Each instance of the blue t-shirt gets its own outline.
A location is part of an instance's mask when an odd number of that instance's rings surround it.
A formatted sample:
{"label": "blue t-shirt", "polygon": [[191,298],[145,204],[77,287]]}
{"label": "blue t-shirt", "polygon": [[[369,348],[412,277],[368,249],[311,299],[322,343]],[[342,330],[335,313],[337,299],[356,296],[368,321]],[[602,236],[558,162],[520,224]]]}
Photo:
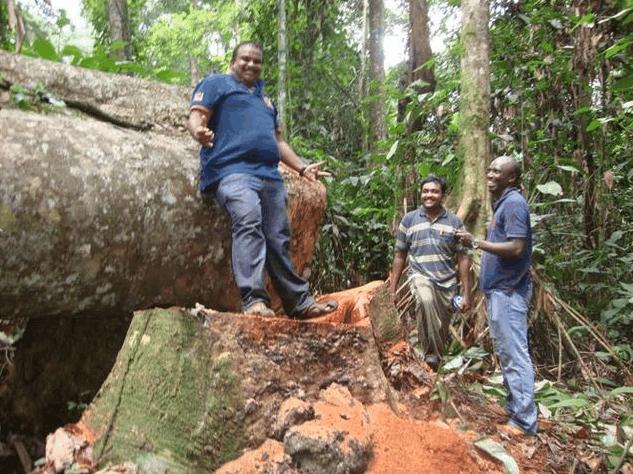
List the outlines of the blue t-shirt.
{"label": "blue t-shirt", "polygon": [[277,111],[269,97],[263,93],[263,80],[257,80],[253,92],[232,74],[211,74],[198,83],[192,94],[191,107],[202,106],[213,111],[207,127],[215,133],[213,147],[201,146],[200,155],[201,165],[200,188],[202,192],[211,190],[222,178],[234,173],[247,173],[263,178],[278,180],[282,179],[278,169],[280,155],[275,133],[277,126]]}
{"label": "blue t-shirt", "polygon": [[487,240],[491,242],[506,242],[515,238],[525,239],[526,243],[525,249],[522,255],[516,259],[503,258],[488,252],[483,252],[481,260],[480,283],[482,291],[486,294],[493,290],[498,290],[508,293],[515,291],[525,295],[531,282],[529,270],[531,264],[532,250],[532,235],[528,205],[525,199],[517,188],[512,187],[505,190],[501,197],[493,204],[494,216],[488,229]]}

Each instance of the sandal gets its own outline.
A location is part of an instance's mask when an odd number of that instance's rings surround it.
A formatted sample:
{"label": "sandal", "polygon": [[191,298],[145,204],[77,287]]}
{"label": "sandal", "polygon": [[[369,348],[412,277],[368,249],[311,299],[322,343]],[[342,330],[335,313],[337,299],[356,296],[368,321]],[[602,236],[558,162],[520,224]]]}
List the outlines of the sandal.
{"label": "sandal", "polygon": [[325,315],[334,311],[338,308],[338,302],[335,300],[329,300],[323,303],[314,303],[304,310],[298,313],[292,314],[294,319],[304,320],[319,317]]}
{"label": "sandal", "polygon": [[246,308],[243,312],[249,314],[256,315],[262,317],[275,317],[275,312],[270,308],[262,301],[257,301]]}

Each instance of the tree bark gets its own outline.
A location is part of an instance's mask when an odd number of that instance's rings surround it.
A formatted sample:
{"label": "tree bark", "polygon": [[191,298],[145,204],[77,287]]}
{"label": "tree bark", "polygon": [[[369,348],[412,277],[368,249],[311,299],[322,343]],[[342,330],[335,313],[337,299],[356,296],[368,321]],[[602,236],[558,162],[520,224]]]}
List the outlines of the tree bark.
{"label": "tree bark", "polygon": [[384,9],[383,0],[370,0],[369,5],[369,52],[371,71],[369,87],[370,102],[369,103],[369,149],[375,148],[376,142],[385,138],[386,134],[384,91],[384,52],[383,48],[384,30]]}
{"label": "tree bark", "polygon": [[20,54],[25,34],[25,30],[23,18],[22,16],[16,7],[14,0],[7,0],[8,18],[10,30],[11,29],[14,31],[16,36],[15,53]]}
{"label": "tree bark", "polygon": [[278,83],[278,97],[277,102],[278,122],[284,136],[287,136],[287,116],[286,109],[287,87],[287,70],[288,48],[286,9],[286,4],[285,0],[278,0],[279,21],[278,40],[278,72],[279,76]]}
{"label": "tree bark", "polygon": [[[230,233],[226,214],[213,202],[204,202],[197,190],[198,163],[197,146],[185,133],[166,125],[164,134],[124,129],[62,109],[62,114],[42,114],[5,109],[0,111],[0,127],[3,131],[3,143],[0,149],[0,277],[0,306],[5,318],[129,314],[135,309],[156,305],[191,305],[196,302],[222,309],[237,309],[239,300],[230,271]],[[187,99],[177,94],[180,90],[134,79],[27,59],[28,68],[12,70],[11,81],[33,70],[32,82],[50,66],[49,85],[67,97],[89,101],[107,109],[112,116],[127,117],[136,104],[142,120],[155,102],[163,102],[162,111],[187,111]],[[289,214],[294,236],[291,245],[296,270],[301,274],[309,266],[325,207],[325,189],[321,183],[312,183],[284,171],[289,195]],[[138,92],[136,98],[117,96],[133,84]],[[87,90],[81,89],[94,82],[97,98],[89,98]],[[164,102],[154,99],[166,90]],[[156,95],[149,100],[147,95],[153,90]],[[71,78],[77,81],[57,82]]]}
{"label": "tree bark", "polygon": [[131,56],[130,53],[130,42],[129,25],[127,0],[108,0],[108,10],[110,37],[112,42],[119,41],[123,41],[126,43],[124,47],[116,50],[111,53],[121,60],[129,60]]}
{"label": "tree bark", "polygon": [[[574,156],[585,175],[583,191],[583,208],[584,242],[585,248],[590,250],[595,248],[599,245],[600,235],[600,226],[598,216],[596,182],[599,178],[599,171],[596,162],[596,146],[587,129],[588,123],[588,113],[576,113],[574,117],[578,147],[574,151]],[[575,76],[571,89],[575,110],[589,110],[592,106],[592,83],[596,75],[595,59],[598,52],[596,47],[602,35],[588,25],[581,25],[574,31],[574,50],[572,59]],[[574,14],[580,17],[590,11],[589,2],[579,0],[574,2]]]}
{"label": "tree bark", "polygon": [[464,164],[461,189],[462,193],[460,205],[457,214],[470,228],[480,235],[484,230],[485,211],[489,208],[489,198],[485,183],[486,168],[489,162],[490,146],[488,135],[490,108],[489,46],[488,35],[489,9],[488,0],[463,0],[462,5],[462,36],[463,54],[461,64],[460,114],[461,122],[459,144],[459,152],[463,157]]}
{"label": "tree bark", "polygon": [[[420,67],[432,59],[432,52],[430,44],[430,36],[427,0],[409,0],[410,24],[409,51],[409,63],[407,75],[407,84],[411,84],[418,80],[425,82],[416,88],[419,94],[435,90],[435,80],[433,70],[429,67]],[[412,125],[412,130],[420,130],[419,121],[414,121]]]}
{"label": "tree bark", "polygon": [[91,70],[45,60],[16,55],[0,50],[0,76],[10,84],[16,84],[34,90],[40,85],[53,96],[66,102],[67,106],[81,109],[85,113],[89,113],[101,120],[107,120],[124,127],[142,130],[153,129],[162,133],[183,135],[185,131],[184,125],[187,117],[191,88],[149,81],[137,78]]}
{"label": "tree bark", "polygon": [[[409,42],[409,58],[405,86],[410,86],[417,81],[422,81],[414,87],[418,94],[432,92],[435,87],[434,71],[428,67],[423,67],[432,57],[432,52],[430,44],[430,36],[428,12],[428,5],[426,0],[409,0],[409,17],[410,21]],[[402,195],[397,207],[400,209],[399,217],[418,206],[418,197],[419,193],[416,184],[417,174],[415,170],[415,149],[413,144],[409,144],[404,151],[402,165],[400,169]],[[409,118],[406,124],[408,133],[413,133],[421,129],[424,117],[417,113]],[[401,119],[405,119],[405,111],[409,104],[409,99],[403,99],[399,104],[399,115]]]}
{"label": "tree bark", "polygon": [[309,400],[316,400],[320,390],[334,382],[344,383],[356,399],[364,403],[388,402],[393,395],[381,369],[378,352],[369,327],[344,327],[233,315],[202,310],[194,314],[173,309],[136,312],[112,371],[80,422],[98,438],[94,449],[99,465],[129,461],[136,463],[142,472],[210,472],[228,460],[237,457],[243,448],[259,446],[272,432],[277,409],[284,399],[293,395]]}

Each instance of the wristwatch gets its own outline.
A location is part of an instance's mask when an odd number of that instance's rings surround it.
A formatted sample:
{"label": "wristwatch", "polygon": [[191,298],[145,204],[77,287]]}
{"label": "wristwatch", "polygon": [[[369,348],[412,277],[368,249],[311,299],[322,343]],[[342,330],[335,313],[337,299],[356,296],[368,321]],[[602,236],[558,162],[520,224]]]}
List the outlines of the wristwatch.
{"label": "wristwatch", "polygon": [[478,249],[480,245],[480,240],[478,239],[473,239],[472,244],[472,248],[474,249]]}

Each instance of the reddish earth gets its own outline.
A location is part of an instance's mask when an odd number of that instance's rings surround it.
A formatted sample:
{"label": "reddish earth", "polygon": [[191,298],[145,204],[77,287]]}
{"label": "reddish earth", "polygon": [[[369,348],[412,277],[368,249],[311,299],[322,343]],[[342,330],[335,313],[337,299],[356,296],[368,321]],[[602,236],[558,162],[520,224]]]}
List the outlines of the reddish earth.
{"label": "reddish earth", "polygon": [[[462,380],[449,376],[440,377],[416,359],[407,343],[400,339],[387,340],[376,336],[383,370],[397,393],[397,402],[384,403],[360,402],[346,387],[333,383],[313,397],[301,399],[286,398],[278,410],[277,425],[271,431],[276,439],[268,439],[217,471],[221,474],[279,472],[296,473],[307,462],[292,450],[288,441],[290,435],[306,440],[322,442],[335,450],[348,463],[362,463],[362,470],[340,472],[366,472],[374,474],[449,473],[504,473],[502,464],[475,448],[474,443],[485,436],[500,444],[514,457],[522,473],[566,472],[584,448],[577,441],[569,443],[550,425],[543,423],[543,430],[535,437],[511,437],[498,428],[507,420],[496,401],[471,395]],[[385,296],[383,282],[374,282],[361,288],[326,296],[321,299],[335,298],[339,303],[338,310],[327,316],[304,322],[289,321],[283,317],[268,319],[245,316],[243,330],[248,335],[253,351],[271,347],[278,333],[296,334],[296,328],[311,326],[310,337],[317,339],[326,338],[333,333],[333,327],[373,327],[376,335],[375,300]],[[450,391],[449,399],[442,403],[435,398],[438,380]],[[92,443],[91,435],[78,426],[68,430]],[[347,373],[353,372],[351,365]]]}

